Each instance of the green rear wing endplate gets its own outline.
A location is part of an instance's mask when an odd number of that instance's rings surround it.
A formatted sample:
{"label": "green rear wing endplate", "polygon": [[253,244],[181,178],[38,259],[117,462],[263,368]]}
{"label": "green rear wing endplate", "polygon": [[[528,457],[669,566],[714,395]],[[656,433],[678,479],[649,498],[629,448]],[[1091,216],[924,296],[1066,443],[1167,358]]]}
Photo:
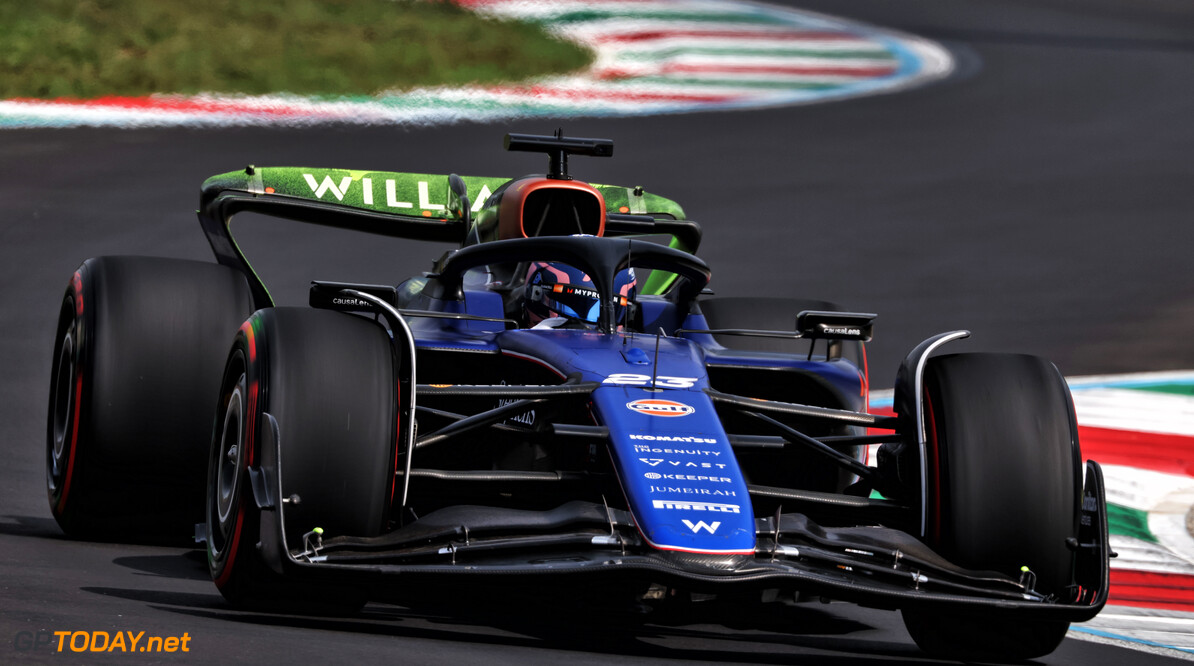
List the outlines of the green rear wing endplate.
{"label": "green rear wing endplate", "polygon": [[[203,183],[199,219],[218,262],[239,269],[247,276],[257,308],[272,306],[272,298],[236,243],[230,231],[231,220],[238,212],[253,212],[303,222],[393,237],[456,243],[463,243],[473,214],[479,211],[493,192],[511,179],[503,178],[286,167],[249,167],[243,170],[213,176]],[[606,235],[670,235],[669,246],[694,254],[701,238],[698,224],[684,219],[683,209],[674,201],[634,188],[593,184],[606,200],[607,214]],[[642,293],[661,293],[671,286],[675,276],[659,274],[647,280]],[[457,177],[468,191],[464,198],[454,193],[448,182]]]}

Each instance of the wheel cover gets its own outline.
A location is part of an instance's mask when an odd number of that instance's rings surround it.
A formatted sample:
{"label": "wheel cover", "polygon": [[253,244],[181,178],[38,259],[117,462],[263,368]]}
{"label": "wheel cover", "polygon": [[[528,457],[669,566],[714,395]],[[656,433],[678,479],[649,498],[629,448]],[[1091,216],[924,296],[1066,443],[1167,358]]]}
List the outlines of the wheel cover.
{"label": "wheel cover", "polygon": [[234,500],[240,479],[241,455],[243,448],[243,386],[246,377],[242,374],[231,396],[226,410],[219,451],[216,491],[216,498],[218,521],[222,525],[227,523],[234,508]]}
{"label": "wheel cover", "polygon": [[73,325],[66,332],[62,341],[53,388],[53,438],[50,455],[50,482],[51,490],[55,489],[65,472],[64,457],[66,450],[66,441],[71,429],[71,419],[74,409],[76,376],[74,334]]}
{"label": "wheel cover", "polygon": [[213,446],[209,466],[209,481],[207,505],[207,541],[210,561],[215,569],[222,569],[234,545],[236,533],[241,519],[241,487],[243,483],[243,470],[247,461],[244,448],[247,425],[246,410],[247,376],[237,368],[226,376],[239,376],[230,389],[225,385],[226,402],[219,441]]}
{"label": "wheel cover", "polygon": [[65,503],[71,480],[71,475],[77,442],[80,412],[80,393],[82,389],[82,369],[79,361],[81,328],[81,308],[76,309],[76,303],[82,303],[72,294],[68,293],[63,301],[59,321],[57,355],[52,372],[47,449],[46,454],[46,483],[52,510],[57,518]]}

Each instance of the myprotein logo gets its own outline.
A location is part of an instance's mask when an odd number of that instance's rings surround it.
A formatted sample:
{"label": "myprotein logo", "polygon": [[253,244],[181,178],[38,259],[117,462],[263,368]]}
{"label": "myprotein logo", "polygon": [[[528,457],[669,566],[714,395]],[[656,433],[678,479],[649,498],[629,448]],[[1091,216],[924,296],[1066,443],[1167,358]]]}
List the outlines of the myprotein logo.
{"label": "myprotein logo", "polygon": [[683,417],[694,413],[695,409],[689,405],[671,400],[657,399],[640,399],[627,403],[627,408],[633,411],[650,416],[671,417]]}

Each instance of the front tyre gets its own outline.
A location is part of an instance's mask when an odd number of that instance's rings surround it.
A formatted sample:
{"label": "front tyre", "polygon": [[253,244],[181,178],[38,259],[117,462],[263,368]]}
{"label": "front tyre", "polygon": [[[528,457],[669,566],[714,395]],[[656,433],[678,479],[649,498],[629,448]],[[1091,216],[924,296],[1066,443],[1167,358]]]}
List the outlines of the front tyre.
{"label": "front tyre", "polygon": [[[208,461],[207,550],[210,574],[223,596],[236,607],[274,611],[340,614],[356,610],[365,602],[362,593],[318,582],[289,580],[284,572],[296,570],[286,554],[303,550],[302,535],[319,526],[326,535],[377,536],[386,525],[394,486],[395,403],[397,397],[390,340],[385,330],[374,322],[344,313],[298,308],[272,308],[256,312],[238,331],[224,372]],[[250,481],[251,474],[277,484],[280,491],[274,506],[260,509]],[[271,416],[277,424],[277,449],[265,424]]]}
{"label": "front tyre", "polygon": [[[1006,354],[959,354],[931,358],[925,370],[925,414],[927,474],[923,539],[940,554],[960,566],[1019,577],[1026,566],[1036,577],[1035,591],[1067,602],[1073,595],[1073,557],[1065,539],[1077,536],[1081,493],[1081,460],[1071,396],[1063,378],[1052,364],[1038,357]],[[904,623],[917,644],[928,653],[953,658],[1022,660],[1049,654],[1062,642],[1069,623],[1020,620],[996,613],[903,609]]]}

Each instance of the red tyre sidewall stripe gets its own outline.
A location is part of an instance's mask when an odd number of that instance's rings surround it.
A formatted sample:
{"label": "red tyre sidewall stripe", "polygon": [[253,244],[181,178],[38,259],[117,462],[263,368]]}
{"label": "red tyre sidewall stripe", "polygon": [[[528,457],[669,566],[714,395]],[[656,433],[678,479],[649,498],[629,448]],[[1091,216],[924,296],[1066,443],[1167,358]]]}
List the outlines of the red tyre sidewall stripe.
{"label": "red tyre sidewall stripe", "polygon": [[865,398],[864,408],[869,413],[870,408],[869,399],[869,370],[865,343],[860,343],[860,355],[862,364],[860,393],[861,397]]}
{"label": "red tyre sidewall stripe", "polygon": [[[255,345],[255,338],[251,319],[243,324],[240,331],[244,336],[248,352],[246,361],[247,399],[246,431],[243,445],[247,454],[243,468],[254,465],[256,416],[259,388],[259,382],[255,375],[255,361],[257,357]],[[239,496],[242,488],[237,488],[233,491],[238,494],[237,509],[232,539],[220,573],[214,582],[218,588],[223,588],[231,577],[234,568],[245,521],[245,499]]]}
{"label": "red tyre sidewall stripe", "polygon": [[81,411],[83,380],[83,373],[81,364],[83,336],[78,333],[82,326],[84,306],[81,269],[74,273],[71,282],[71,286],[75,303],[76,320],[71,324],[76,328],[75,357],[74,362],[76,374],[74,400],[70,443],[65,475],[61,492],[55,508],[60,514],[65,508],[71,486],[78,442],[78,436],[81,417]]}
{"label": "red tyre sidewall stripe", "polygon": [[926,502],[931,496],[932,502],[926,509],[929,513],[929,520],[926,526],[927,538],[932,545],[940,542],[942,517],[941,512],[941,494],[940,449],[934,411],[931,400],[927,391],[925,395],[926,437],[928,476],[926,480],[930,487],[931,492],[925,492]]}
{"label": "red tyre sidewall stripe", "polygon": [[72,432],[66,472],[63,483],[63,487],[57,507],[60,512],[65,508],[69,494],[73,477],[73,470],[76,457],[77,435],[80,422],[80,408],[78,398],[82,391],[82,372],[79,371],[76,381],[75,394],[76,398],[72,423]]}
{"label": "red tyre sidewall stripe", "polygon": [[244,512],[243,503],[238,503],[238,507],[236,517],[236,525],[234,529],[233,538],[228,549],[228,553],[223,564],[220,575],[215,580],[215,585],[219,588],[223,588],[226,584],[231,576],[233,569],[242,530],[244,519]]}

